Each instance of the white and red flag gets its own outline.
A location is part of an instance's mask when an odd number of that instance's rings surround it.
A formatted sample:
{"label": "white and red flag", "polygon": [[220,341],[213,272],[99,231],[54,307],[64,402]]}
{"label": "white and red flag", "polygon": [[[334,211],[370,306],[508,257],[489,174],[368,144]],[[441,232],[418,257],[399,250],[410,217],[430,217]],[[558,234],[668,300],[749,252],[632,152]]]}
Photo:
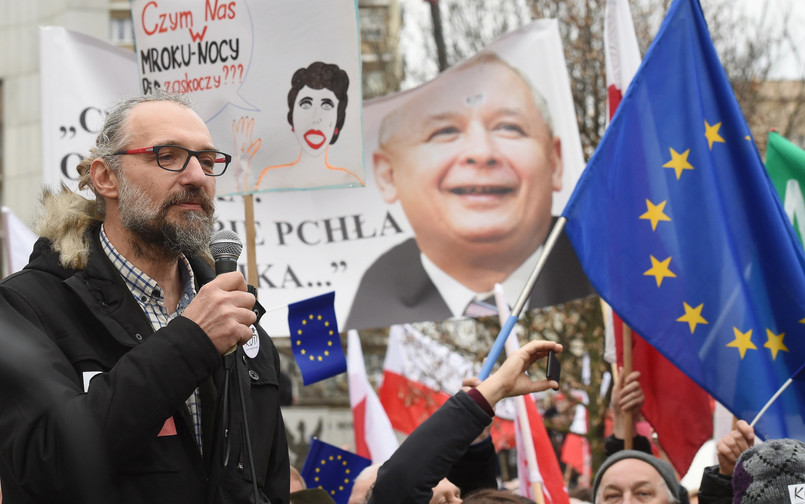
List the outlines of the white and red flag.
{"label": "white and red flag", "polygon": [[379,390],[379,397],[387,412],[392,425],[395,429],[408,434],[440,407],[454,393],[460,389],[463,378],[472,375],[474,370],[471,362],[447,347],[434,341],[409,325],[395,325],[390,328],[388,345],[383,368],[383,382]]}
{"label": "white and red flag", "polygon": [[[460,389],[464,378],[476,375],[480,367],[445,345],[441,344],[426,336],[412,326],[407,324],[391,326],[389,334],[389,340],[384,363],[383,383],[377,392],[394,429],[409,434]],[[505,399],[496,404],[496,414],[493,420],[491,435],[497,450],[515,447],[513,420],[515,413],[514,402],[510,399]]]}
{"label": "white and red flag", "polygon": [[[561,468],[543,420],[532,395],[514,397],[516,411],[514,427],[517,455],[517,464],[520,495],[527,497],[538,503],[551,504],[569,504],[569,498]],[[494,289],[497,312],[502,326],[510,315],[502,284],[496,284]],[[511,331],[504,345],[508,356],[519,350],[518,331]]]}
{"label": "white and red flag", "polygon": [[[643,414],[657,433],[659,442],[675,469],[681,474],[685,474],[699,448],[713,435],[712,402],[709,395],[641,337],[633,332],[632,368],[641,372],[640,382],[645,396]],[[639,66],[641,60],[628,0],[607,0],[604,31],[607,86],[609,103],[609,118],[611,119]],[[623,322],[617,314],[605,306],[605,320],[612,322],[607,328],[608,336],[612,336],[618,349],[618,362],[622,363]]]}
{"label": "white and red flag", "polygon": [[348,333],[347,361],[349,385],[350,403],[353,414],[353,419],[356,449],[357,454],[372,460],[372,464],[385,462],[398,447],[398,442],[388,417],[367,376],[358,332],[351,329]]}
{"label": "white and red flag", "polygon": [[[532,397],[528,396],[522,396],[524,410],[528,425],[528,431],[522,428],[519,414],[515,418],[515,431],[517,450],[518,478],[521,495],[540,502],[535,494],[535,483],[539,483],[542,489],[543,497],[542,501],[546,504],[569,504],[569,497],[564,484],[563,474],[556,455],[541,416]],[[529,433],[531,438],[535,455],[533,463],[529,461],[525,438]]]}
{"label": "white and red flag", "polygon": [[608,97],[608,118],[611,119],[627,88],[635,74],[641,62],[641,58],[632,18],[629,8],[628,0],[607,0],[605,11],[605,28],[604,33],[605,55],[605,68]]}

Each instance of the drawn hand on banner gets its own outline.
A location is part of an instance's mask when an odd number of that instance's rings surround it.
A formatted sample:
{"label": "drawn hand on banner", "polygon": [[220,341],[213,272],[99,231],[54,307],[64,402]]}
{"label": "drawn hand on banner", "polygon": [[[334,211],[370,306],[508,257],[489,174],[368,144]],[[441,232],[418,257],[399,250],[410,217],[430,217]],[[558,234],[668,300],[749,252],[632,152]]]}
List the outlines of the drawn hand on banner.
{"label": "drawn hand on banner", "polygon": [[238,186],[242,186],[244,191],[248,192],[248,174],[250,165],[252,159],[260,149],[262,142],[262,138],[253,139],[254,131],[255,119],[248,116],[244,116],[233,121],[233,128],[234,153],[235,161],[234,166],[236,171],[235,176]]}

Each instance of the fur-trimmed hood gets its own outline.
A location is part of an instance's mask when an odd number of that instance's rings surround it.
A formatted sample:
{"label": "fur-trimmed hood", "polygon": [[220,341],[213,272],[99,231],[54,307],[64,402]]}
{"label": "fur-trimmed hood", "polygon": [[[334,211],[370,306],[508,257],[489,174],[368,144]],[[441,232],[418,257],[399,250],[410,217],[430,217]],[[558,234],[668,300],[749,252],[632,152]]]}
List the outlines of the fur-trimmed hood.
{"label": "fur-trimmed hood", "polygon": [[60,264],[64,267],[70,269],[84,269],[88,263],[90,248],[86,232],[88,228],[102,221],[102,217],[99,213],[97,204],[94,200],[90,200],[62,185],[59,190],[47,189],[42,193],[41,206],[35,224],[35,230],[39,236],[51,241],[53,250],[59,255]]}

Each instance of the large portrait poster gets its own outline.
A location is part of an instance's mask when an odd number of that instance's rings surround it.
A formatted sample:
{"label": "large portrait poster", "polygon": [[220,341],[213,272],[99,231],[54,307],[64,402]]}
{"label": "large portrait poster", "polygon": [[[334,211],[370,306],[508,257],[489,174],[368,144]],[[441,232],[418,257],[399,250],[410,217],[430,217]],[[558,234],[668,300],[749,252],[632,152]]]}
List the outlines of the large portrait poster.
{"label": "large portrait poster", "polygon": [[[537,259],[537,252],[552,223],[551,214],[559,215],[584,165],[571,94],[557,25],[554,20],[540,20],[513,32],[489,46],[479,58],[459,65],[419,88],[364,103],[363,114],[366,185],[364,189],[262,194],[257,205],[257,252],[261,299],[264,305],[275,306],[335,289],[339,329],[382,327],[395,323],[445,319],[463,314],[462,304],[478,293],[492,290],[494,281],[502,281],[512,305]],[[533,307],[554,304],[591,293],[566,239],[540,278],[539,297],[529,305]],[[379,156],[381,136],[409,147],[407,175],[401,165],[390,170],[391,151]],[[275,335],[283,333],[282,316],[273,317]],[[433,260],[420,253],[419,244],[434,249]],[[243,233],[243,219],[224,223]],[[460,281],[453,276],[453,265],[461,266]],[[541,115],[550,116],[550,136]],[[473,153],[472,146],[488,152]],[[225,204],[238,208],[239,201]],[[449,220],[454,226],[439,226]],[[395,154],[403,158],[401,146]],[[481,230],[473,239],[473,228]]]}
{"label": "large portrait poster", "polygon": [[245,0],[217,1],[174,0],[157,2],[150,0],[133,0],[131,4],[141,89],[145,93],[156,88],[193,95],[197,110],[208,125],[219,148],[235,156],[235,162],[218,181],[218,195],[284,190],[300,190],[339,187],[362,187],[364,180],[362,151],[360,55],[356,0]]}

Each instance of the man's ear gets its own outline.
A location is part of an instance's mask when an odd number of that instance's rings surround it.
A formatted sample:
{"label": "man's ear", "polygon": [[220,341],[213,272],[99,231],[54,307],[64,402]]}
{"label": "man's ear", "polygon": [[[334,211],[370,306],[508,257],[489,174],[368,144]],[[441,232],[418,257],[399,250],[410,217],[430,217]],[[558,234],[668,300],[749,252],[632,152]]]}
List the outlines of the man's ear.
{"label": "man's ear", "polygon": [[96,158],[92,163],[90,169],[90,175],[97,193],[107,199],[117,199],[119,192],[119,180],[117,176],[111,169],[103,158]]}
{"label": "man's ear", "polygon": [[554,136],[551,140],[551,147],[552,147],[550,155],[553,169],[551,179],[553,191],[557,192],[562,189],[563,173],[563,166],[561,144],[561,138]]}
{"label": "man's ear", "polygon": [[373,155],[373,160],[375,180],[378,186],[381,195],[386,202],[390,204],[398,200],[398,196],[394,179],[394,171],[393,164],[387,152],[381,149],[377,149]]}

